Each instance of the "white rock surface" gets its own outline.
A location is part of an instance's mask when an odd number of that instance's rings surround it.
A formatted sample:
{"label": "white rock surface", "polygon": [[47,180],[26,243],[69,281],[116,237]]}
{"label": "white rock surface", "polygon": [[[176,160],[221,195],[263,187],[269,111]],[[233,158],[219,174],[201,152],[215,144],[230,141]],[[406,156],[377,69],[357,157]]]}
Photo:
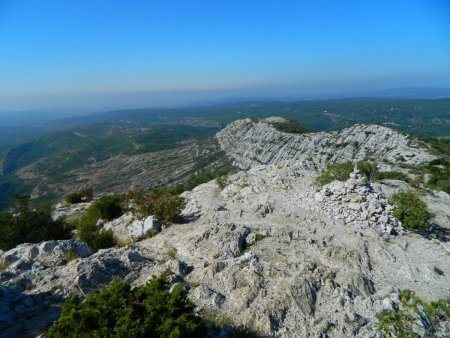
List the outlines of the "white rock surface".
{"label": "white rock surface", "polygon": [[135,241],[140,240],[146,237],[150,231],[155,234],[161,231],[161,225],[157,219],[152,216],[150,216],[143,220],[134,220],[131,224],[127,226],[127,231],[129,236]]}
{"label": "white rock surface", "polygon": [[[0,263],[9,262],[9,266],[0,275],[0,336],[31,336],[35,329],[47,325],[57,317],[62,301],[73,293],[84,295],[92,288],[111,281],[115,277],[127,280],[134,285],[144,284],[155,275],[170,271],[172,283],[185,283],[188,296],[196,305],[199,313],[212,313],[235,324],[254,328],[262,335],[280,337],[328,336],[332,337],[371,336],[375,334],[376,314],[387,308],[393,309],[400,289],[411,289],[426,301],[450,297],[450,259],[448,243],[428,240],[418,235],[404,232],[391,214],[392,208],[377,190],[355,174],[347,182],[331,183],[319,191],[313,184],[317,172],[304,169],[297,161],[274,165],[262,165],[229,177],[227,186],[221,191],[214,180],[199,186],[192,191],[184,193],[187,203],[183,213],[190,222],[171,226],[155,236],[121,249],[112,248],[92,254],[86,246],[75,241],[58,241],[23,245],[0,255]],[[449,331],[442,325],[441,336],[449,335]],[[82,256],[68,262],[69,256]],[[435,273],[435,266],[444,274]],[[78,254],[67,255],[71,250]]]}
{"label": "white rock surface", "polygon": [[82,296],[87,294],[91,289],[110,282],[115,278],[119,278],[132,282],[138,278],[141,270],[146,266],[155,264],[140,255],[137,251],[127,248],[102,250],[94,254],[87,244],[78,242],[74,240],[50,241],[37,244],[23,244],[0,255],[0,263],[7,265],[6,269],[0,273],[0,337],[34,337],[39,330],[46,327],[58,318],[62,302],[70,295],[76,293]]}
{"label": "white rock surface", "polygon": [[[394,306],[390,299],[402,289],[411,289],[426,301],[450,297],[448,244],[429,240],[413,233],[405,233],[392,215],[392,207],[380,193],[357,176],[346,182],[333,182],[319,191],[312,184],[317,173],[303,169],[299,163],[280,163],[276,165],[258,166],[230,177],[227,185],[221,192],[214,180],[184,194],[188,202],[184,211],[185,216],[195,220],[188,224],[174,225],[153,238],[140,242],[138,246],[145,256],[164,261],[168,249],[176,253],[176,259],[191,267],[191,272],[182,277],[193,286],[188,295],[197,305],[200,313],[207,312],[231,320],[236,324],[254,327],[263,335],[281,337],[328,336],[333,337],[370,336],[375,334],[376,314],[388,306]],[[442,269],[444,276],[435,272],[434,267]]]}
{"label": "white rock surface", "polygon": [[385,160],[396,163],[401,157],[405,164],[417,164],[430,161],[434,157],[425,150],[418,147],[413,140],[395,130],[386,127],[375,125],[364,125],[358,124],[337,132],[322,132],[302,134],[291,134],[278,131],[270,124],[274,122],[279,122],[283,120],[275,117],[253,122],[249,119],[238,120],[229,125],[217,134],[217,138],[221,147],[237,166],[243,169],[247,169],[257,164],[274,164],[284,160],[295,160],[308,167],[320,168],[330,163],[350,161],[355,162],[371,158],[378,160]]}

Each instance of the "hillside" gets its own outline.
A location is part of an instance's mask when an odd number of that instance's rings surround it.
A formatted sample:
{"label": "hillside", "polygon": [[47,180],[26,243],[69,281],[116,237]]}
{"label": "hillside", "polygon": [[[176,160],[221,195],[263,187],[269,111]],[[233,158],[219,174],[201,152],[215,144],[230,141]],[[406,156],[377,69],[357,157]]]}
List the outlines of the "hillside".
{"label": "hillside", "polygon": [[[58,309],[64,299],[74,293],[84,296],[101,283],[108,283],[115,277],[126,280],[134,286],[143,285],[154,275],[168,274],[172,284],[182,284],[200,315],[250,328],[262,336],[276,337],[327,336],[333,337],[372,336],[378,332],[379,314],[409,310],[404,303],[404,290],[412,290],[424,303],[450,297],[447,277],[450,273],[449,242],[437,239],[431,240],[413,232],[407,232],[392,215],[394,208],[383,195],[356,172],[345,182],[334,182],[318,190],[314,183],[317,172],[304,168],[296,161],[272,165],[260,165],[228,177],[223,189],[214,180],[182,195],[187,203],[182,213],[185,223],[171,225],[152,237],[124,247],[101,250],[94,254],[85,244],[74,241],[56,241],[23,245],[0,255],[0,262],[7,268],[0,274],[3,295],[0,302],[4,310],[0,325],[5,335],[28,335],[52,322],[59,314]],[[430,329],[437,336],[448,336],[449,317],[442,316],[438,323],[432,314],[419,312],[422,322],[412,317],[414,331],[421,335]],[[138,225],[131,215],[125,215],[105,225],[120,234]],[[386,325],[406,325],[409,319],[402,319],[402,323],[394,321]]]}
{"label": "hillside", "polygon": [[31,194],[32,202],[36,204],[48,201],[54,202],[66,194],[83,186],[93,186],[97,193],[123,192],[132,189],[142,190],[176,181],[197,170],[197,162],[207,166],[216,159],[219,148],[210,138],[219,129],[204,127],[192,127],[184,125],[93,125],[49,134],[10,149],[6,154],[3,161],[3,175],[0,179],[1,208],[5,208],[12,199],[11,190]]}
{"label": "hillside", "polygon": [[66,118],[46,122],[42,126],[49,129],[69,128],[94,124],[131,124],[135,123],[154,124],[181,123],[197,126],[212,126],[225,125],[238,119],[247,118],[264,118],[274,115],[297,121],[316,130],[323,131],[342,129],[358,123],[386,125],[410,133],[421,136],[445,136],[449,134],[450,128],[450,98],[432,99],[388,98],[349,98],[342,99],[287,101],[263,101],[253,100],[206,104],[191,107],[169,108],[149,108],[121,110]]}
{"label": "hillside", "polygon": [[253,121],[249,119],[239,120],[231,124],[217,134],[217,138],[222,148],[235,162],[241,168],[246,169],[256,164],[273,164],[283,160],[293,159],[301,162],[304,166],[314,168],[321,168],[330,163],[350,161],[354,162],[371,159],[376,161],[389,163],[400,162],[410,165],[415,165],[431,161],[435,157],[426,150],[419,148],[418,142],[412,138],[389,128],[373,125],[355,125],[340,131],[328,132],[303,132],[299,134],[285,133],[278,130],[272,125],[275,123],[286,124],[290,122],[281,118],[270,118],[258,121]]}

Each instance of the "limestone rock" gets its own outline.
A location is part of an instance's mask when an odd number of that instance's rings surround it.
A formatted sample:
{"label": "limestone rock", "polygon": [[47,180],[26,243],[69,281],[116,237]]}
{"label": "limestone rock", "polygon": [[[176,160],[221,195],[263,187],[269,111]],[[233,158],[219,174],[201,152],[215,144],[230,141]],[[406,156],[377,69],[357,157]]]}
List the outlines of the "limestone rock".
{"label": "limestone rock", "polygon": [[136,220],[127,226],[128,235],[135,241],[140,240],[146,237],[149,232],[157,233],[161,231],[161,225],[157,219],[152,216],[150,216],[143,220]]}
{"label": "limestone rock", "polygon": [[221,147],[237,166],[243,169],[247,169],[257,164],[275,164],[281,161],[294,160],[307,167],[314,168],[320,168],[330,163],[350,161],[354,162],[361,161],[369,157],[380,161],[384,159],[395,163],[398,157],[404,158],[407,164],[418,164],[430,161],[434,157],[425,150],[415,146],[406,136],[392,129],[383,126],[358,124],[340,131],[299,134],[292,134],[280,132],[272,126],[272,122],[283,122],[283,119],[273,117],[255,122],[249,119],[238,120],[230,124],[216,135]]}

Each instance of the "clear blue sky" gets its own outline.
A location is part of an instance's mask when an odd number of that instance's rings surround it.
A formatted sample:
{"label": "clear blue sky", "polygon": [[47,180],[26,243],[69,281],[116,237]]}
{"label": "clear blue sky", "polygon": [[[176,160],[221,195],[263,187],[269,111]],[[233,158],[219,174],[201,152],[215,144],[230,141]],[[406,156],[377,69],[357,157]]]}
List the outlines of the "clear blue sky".
{"label": "clear blue sky", "polygon": [[427,86],[450,87],[450,0],[334,0],[309,1],[221,0],[140,1],[94,0],[0,0],[0,89],[1,103],[7,106],[8,98],[28,96],[147,91],[198,90],[244,90],[258,88],[292,91],[331,91],[409,86]]}

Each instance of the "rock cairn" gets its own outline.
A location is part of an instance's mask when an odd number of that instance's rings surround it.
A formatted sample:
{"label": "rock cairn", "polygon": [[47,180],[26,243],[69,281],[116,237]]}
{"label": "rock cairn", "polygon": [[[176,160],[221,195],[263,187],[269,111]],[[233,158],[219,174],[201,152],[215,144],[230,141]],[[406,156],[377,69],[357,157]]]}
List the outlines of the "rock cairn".
{"label": "rock cairn", "polygon": [[315,199],[318,203],[318,208],[323,208],[337,219],[343,221],[346,225],[363,229],[368,227],[372,227],[387,235],[396,235],[403,232],[402,223],[393,216],[394,208],[383,195],[375,191],[370,183],[356,169],[350,174],[350,178],[346,182],[336,181],[332,182],[324,186],[320,191],[315,194]]}

